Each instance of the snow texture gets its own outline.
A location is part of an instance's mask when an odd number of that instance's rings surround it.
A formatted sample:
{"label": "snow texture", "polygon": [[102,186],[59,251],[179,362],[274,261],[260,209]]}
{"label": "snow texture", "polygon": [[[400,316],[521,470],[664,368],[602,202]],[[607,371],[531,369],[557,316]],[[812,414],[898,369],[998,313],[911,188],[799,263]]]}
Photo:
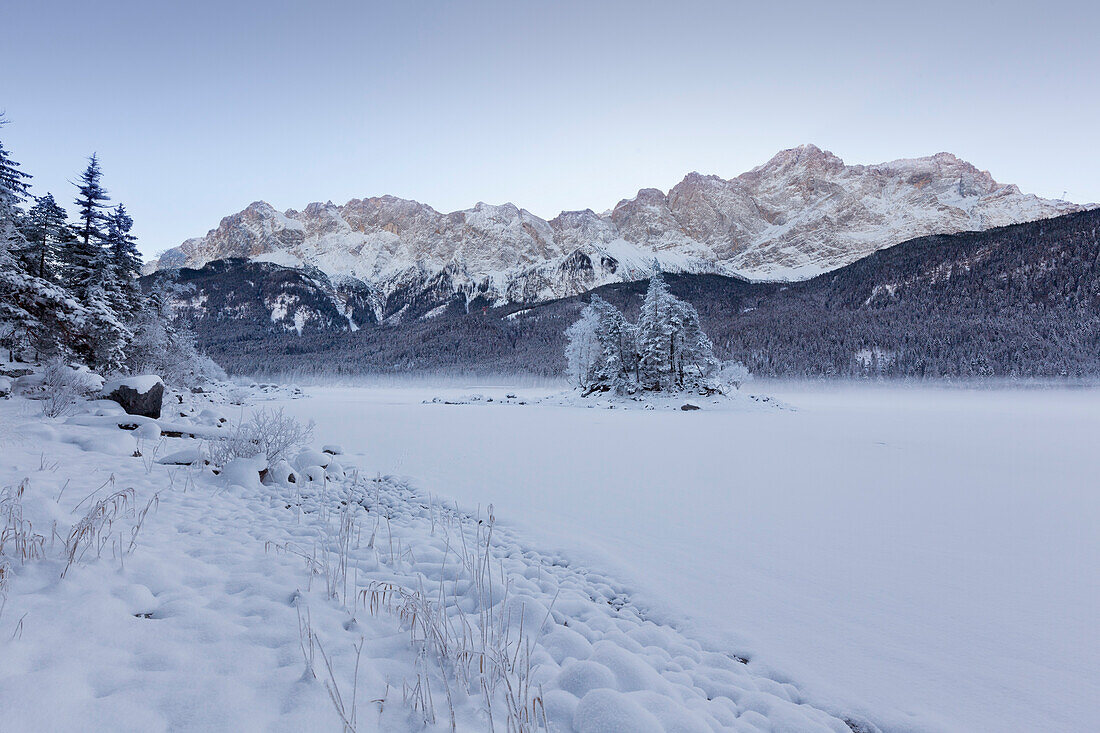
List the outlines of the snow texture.
{"label": "snow texture", "polygon": [[[457,731],[504,729],[512,696],[553,730],[769,730],[850,731],[838,712],[813,703],[794,684],[765,675],[729,653],[653,620],[614,577],[593,572],[564,553],[542,551],[488,508],[466,510],[397,478],[381,475],[361,455],[345,454],[347,471],[329,454],[302,451],[300,464],[323,455],[329,466],[307,466],[308,479],[290,485],[285,463],[269,474],[285,480],[259,483],[263,459],[236,458],[215,473],[211,465],[162,465],[155,456],[185,453],[197,438],[163,437],[137,454],[114,449],[121,440],[129,451],[138,443],[116,418],[79,415],[65,423],[35,415],[33,403],[18,397],[0,402],[0,430],[6,459],[0,467],[4,518],[36,548],[28,555],[3,548],[5,606],[0,621],[0,703],[5,730],[296,730],[338,727],[355,699],[358,730],[449,730],[452,713]],[[468,654],[434,660],[423,619],[445,617],[442,628],[462,629]],[[207,394],[181,403],[180,427],[203,413]]]}
{"label": "snow texture", "polygon": [[[287,405],[292,412],[317,418],[316,438],[344,442],[348,461],[365,460],[382,473],[407,474],[468,504],[490,502],[526,536],[595,574],[618,578],[619,590],[654,623],[672,626],[713,648],[749,659],[748,669],[794,685],[803,698],[893,731],[1100,730],[1100,663],[1092,650],[1100,646],[1100,593],[1092,579],[1100,568],[1100,498],[1093,485],[1100,466],[1092,443],[1100,430],[1100,391],[1084,389],[983,390],[880,387],[796,387],[761,383],[743,387],[734,401],[701,400],[702,411],[682,413],[676,400],[646,411],[641,404],[605,399],[594,402],[538,389],[463,383],[452,387],[311,388],[311,398]],[[550,649],[567,656],[578,642],[554,636]],[[709,695],[722,694],[717,674],[700,685]],[[564,710],[577,702],[556,697]]]}

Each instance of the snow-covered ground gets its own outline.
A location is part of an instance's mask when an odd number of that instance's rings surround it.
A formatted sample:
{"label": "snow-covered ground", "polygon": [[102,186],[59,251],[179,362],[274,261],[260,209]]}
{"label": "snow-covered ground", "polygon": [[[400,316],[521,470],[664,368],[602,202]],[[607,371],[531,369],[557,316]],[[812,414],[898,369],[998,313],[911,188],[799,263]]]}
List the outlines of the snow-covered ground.
{"label": "snow-covered ground", "polygon": [[[287,483],[287,464],[248,457],[211,465],[199,457],[225,455],[232,417],[285,401],[289,408],[332,412],[324,400],[301,400],[290,390],[252,389],[246,406],[237,407],[245,390],[168,394],[166,415],[158,420],[123,415],[113,402],[84,402],[71,417],[43,418],[40,402],[19,395],[0,402],[0,731],[298,730],[648,732],[872,730],[857,712],[810,698],[787,678],[653,617],[616,576],[595,571],[573,555],[545,549],[486,505],[470,510],[379,472],[380,463],[329,445],[296,454],[297,482]],[[341,443],[355,435],[339,429]]]}
{"label": "snow-covered ground", "polygon": [[[1100,586],[1100,451],[1100,390],[974,390],[926,388],[756,386],[751,392],[777,395],[790,409],[770,409],[756,403],[694,412],[588,409],[551,404],[500,404],[510,392],[528,403],[545,396],[547,390],[471,385],[443,387],[308,388],[309,399],[285,403],[288,410],[317,421],[317,440],[341,442],[372,470],[409,476],[411,483],[470,507],[492,503],[501,522],[581,565],[615,577],[649,618],[674,625],[691,638],[751,660],[750,670],[793,681],[809,700],[865,716],[886,730],[1100,730]],[[424,400],[468,401],[471,393],[494,398],[469,404],[424,404]]]}
{"label": "snow-covered ground", "polygon": [[[555,731],[896,731],[1095,730],[1099,728],[1100,504],[1095,436],[1100,433],[1100,392],[1093,390],[970,390],[760,385],[748,391],[770,400],[740,399],[684,413],[671,401],[654,410],[580,406],[544,387],[422,384],[367,387],[253,388],[168,396],[172,409],[159,421],[121,416],[113,403],[84,403],[77,415],[46,419],[39,403],[20,396],[0,400],[0,730],[340,730],[339,708],[361,730],[506,730],[510,708]],[[173,465],[218,445],[233,420],[272,406],[317,422],[314,450],[301,455],[298,484],[282,483],[276,465],[263,485],[250,458],[214,474],[210,467]]]}

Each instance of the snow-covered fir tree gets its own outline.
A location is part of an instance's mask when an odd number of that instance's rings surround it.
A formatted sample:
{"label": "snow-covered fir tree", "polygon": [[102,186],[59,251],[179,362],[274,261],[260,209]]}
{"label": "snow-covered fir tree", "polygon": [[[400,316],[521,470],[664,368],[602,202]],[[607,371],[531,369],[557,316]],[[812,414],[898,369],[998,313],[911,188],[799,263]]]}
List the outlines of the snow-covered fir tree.
{"label": "snow-covered fir tree", "polygon": [[98,158],[93,154],[78,182],[76,226],[67,225],[67,214],[50,193],[38,198],[25,213],[21,206],[28,198],[29,177],[0,143],[0,343],[10,359],[76,359],[104,373],[138,370],[156,372],[167,380],[182,383],[198,377],[224,377],[222,370],[196,349],[193,335],[186,328],[173,326],[171,312],[159,291],[147,303],[138,282],[141,261],[132,232],[133,220],[122,204],[109,211]]}
{"label": "snow-covered fir tree", "polygon": [[57,283],[60,279],[58,272],[60,251],[63,244],[73,238],[67,224],[67,212],[55,200],[51,192],[35,199],[35,203],[22,218],[22,232],[26,241],[20,256],[27,270],[36,276]]}
{"label": "snow-covered fir tree", "polygon": [[61,287],[29,272],[18,255],[26,249],[27,243],[21,227],[25,217],[19,206],[28,194],[27,182],[30,176],[22,171],[0,142],[0,346],[7,349],[9,359],[13,359],[24,350],[33,349],[37,352],[51,352],[61,343],[80,343],[83,333],[84,311],[80,303]]}
{"label": "snow-covered fir tree", "polygon": [[639,316],[636,339],[638,357],[637,380],[639,389],[655,391],[671,391],[675,388],[676,334],[679,313],[674,303],[676,299],[671,294],[659,271],[655,271],[650,281]]}
{"label": "snow-covered fir tree", "polygon": [[[0,141],[0,251],[9,253],[14,250],[19,251],[26,243],[19,226],[22,213],[19,207],[21,203],[28,195],[28,181],[31,176],[20,169],[20,164],[14,160]],[[0,116],[0,127],[6,121]]]}
{"label": "snow-covered fir tree", "polygon": [[109,261],[115,281],[115,286],[118,309],[127,315],[133,316],[140,306],[141,294],[137,279],[140,275],[141,258],[136,245],[136,238],[131,233],[133,220],[126,211],[124,205],[120,203],[109,214],[106,219],[106,244],[109,254]]}
{"label": "snow-covered fir tree", "polygon": [[706,391],[713,388],[713,377],[720,369],[720,361],[714,356],[713,343],[701,328],[699,315],[695,307],[685,301],[673,297],[674,324],[675,328],[673,346],[674,353],[673,366],[673,376],[676,389],[688,391]]}
{"label": "snow-covered fir tree", "polygon": [[694,307],[670,293],[660,273],[656,272],[650,281],[637,326],[632,325],[618,309],[596,295],[582,311],[581,316],[566,332],[568,340],[566,352],[570,381],[586,395],[601,391],[622,394],[644,391],[709,393],[720,389],[714,377],[721,367],[713,352],[713,345],[701,328],[697,311]]}
{"label": "snow-covered fir tree", "polygon": [[67,283],[82,301],[88,297],[88,291],[93,282],[101,282],[95,269],[103,264],[102,252],[106,237],[104,226],[106,219],[105,211],[109,197],[101,182],[102,173],[97,156],[93,153],[77,184],[79,192],[75,203],[77,207],[77,236],[65,251],[65,262],[67,273]]}

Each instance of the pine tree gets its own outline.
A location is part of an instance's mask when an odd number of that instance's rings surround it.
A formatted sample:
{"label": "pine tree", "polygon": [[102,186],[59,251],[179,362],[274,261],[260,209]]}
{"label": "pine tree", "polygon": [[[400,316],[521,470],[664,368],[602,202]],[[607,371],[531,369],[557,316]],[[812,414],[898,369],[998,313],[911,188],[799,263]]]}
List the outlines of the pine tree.
{"label": "pine tree", "polygon": [[597,316],[597,337],[600,343],[600,360],[597,371],[597,378],[600,388],[620,394],[631,391],[633,386],[632,375],[635,366],[636,352],[634,327],[628,322],[622,312],[600,297],[593,294],[590,306]]}
{"label": "pine tree", "polygon": [[67,213],[55,200],[52,194],[48,193],[44,196],[36,198],[36,203],[23,218],[23,225],[22,229],[26,242],[22,252],[22,258],[27,269],[38,277],[55,282],[59,280],[57,270],[59,254],[62,244],[71,239],[72,235],[67,226]]}
{"label": "pine tree", "polygon": [[658,269],[651,277],[649,286],[640,312],[636,336],[638,354],[637,381],[639,388],[646,390],[669,391],[674,390],[674,363],[676,358],[673,298]]}
{"label": "pine tree", "polygon": [[[22,214],[19,206],[28,195],[28,181],[32,176],[20,170],[20,164],[12,159],[0,142],[0,251],[5,253],[20,249],[26,244],[18,225]],[[0,115],[0,127],[7,123]]]}
{"label": "pine tree", "polygon": [[92,282],[96,280],[95,268],[101,264],[101,254],[105,237],[102,226],[106,218],[103,212],[109,199],[101,183],[102,174],[97,157],[93,154],[78,184],[79,194],[75,202],[78,208],[78,220],[77,237],[66,250],[67,282],[81,302],[86,302]]}
{"label": "pine tree", "polygon": [[133,335],[119,310],[120,293],[109,253],[101,248],[93,267],[91,277],[86,284],[84,305],[87,310],[88,358],[94,368],[104,373],[120,371],[125,366],[126,348]]}
{"label": "pine tree", "polygon": [[[28,335],[36,324],[36,318],[25,302],[28,283],[25,270],[12,254],[22,250],[26,243],[19,226],[21,215],[19,205],[26,196],[29,175],[19,170],[19,163],[15,162],[0,142],[0,340],[8,350],[10,359],[14,359],[16,350],[24,346]],[[0,117],[0,125],[5,122]]]}
{"label": "pine tree", "polygon": [[677,388],[692,391],[713,391],[718,388],[711,378],[719,371],[721,365],[714,354],[712,341],[702,330],[697,310],[691,304],[673,297],[673,306],[675,314],[673,320],[677,327],[676,344],[675,378]]}
{"label": "pine tree", "polygon": [[120,203],[108,216],[106,220],[107,228],[106,243],[115,280],[117,307],[125,315],[132,316],[137,312],[140,302],[140,289],[136,279],[140,276],[141,258],[136,246],[136,238],[130,232],[134,222],[126,211],[124,205]]}
{"label": "pine tree", "polygon": [[18,252],[26,248],[26,241],[19,226],[21,215],[19,204],[26,198],[28,174],[23,173],[0,143],[0,343],[9,350],[9,359],[14,359],[20,351],[30,347],[48,350],[79,339],[82,309],[63,289],[29,273],[12,253],[13,248]]}

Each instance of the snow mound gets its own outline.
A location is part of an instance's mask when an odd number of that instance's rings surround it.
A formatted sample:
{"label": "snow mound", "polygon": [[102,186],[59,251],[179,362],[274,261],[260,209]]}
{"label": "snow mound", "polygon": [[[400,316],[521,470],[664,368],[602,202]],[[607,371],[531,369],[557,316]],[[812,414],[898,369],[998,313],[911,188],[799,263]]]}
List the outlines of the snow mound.
{"label": "snow mound", "polygon": [[158,384],[163,386],[163,382],[159,376],[155,375],[139,375],[124,377],[110,380],[103,384],[101,391],[102,394],[109,394],[121,387],[126,387],[140,394],[148,393],[152,388]]}

